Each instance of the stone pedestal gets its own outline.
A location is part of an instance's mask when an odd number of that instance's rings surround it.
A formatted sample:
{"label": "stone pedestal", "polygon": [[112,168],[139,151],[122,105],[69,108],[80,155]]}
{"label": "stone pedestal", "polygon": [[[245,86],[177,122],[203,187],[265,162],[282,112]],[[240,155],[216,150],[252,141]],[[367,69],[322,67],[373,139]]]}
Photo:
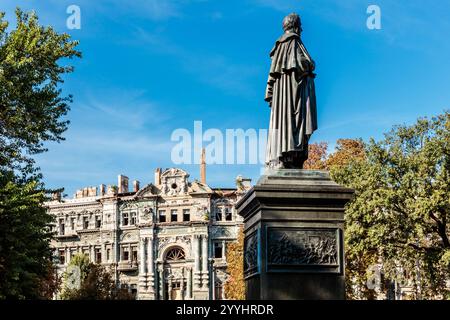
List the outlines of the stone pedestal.
{"label": "stone pedestal", "polygon": [[238,213],[243,216],[245,225],[244,230],[245,237],[244,246],[244,273],[246,285],[246,299],[345,299],[343,231],[344,225],[344,206],[353,197],[353,190],[341,186],[331,180],[328,173],[324,171],[281,169],[266,172],[258,182],[236,205]]}

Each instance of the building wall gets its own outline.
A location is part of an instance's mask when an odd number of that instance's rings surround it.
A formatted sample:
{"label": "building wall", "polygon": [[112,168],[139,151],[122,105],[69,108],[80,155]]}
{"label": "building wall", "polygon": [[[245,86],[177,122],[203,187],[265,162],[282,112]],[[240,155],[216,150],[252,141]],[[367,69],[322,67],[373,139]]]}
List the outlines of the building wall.
{"label": "building wall", "polygon": [[60,273],[64,272],[72,256],[77,252],[83,252],[89,256],[90,260],[103,265],[112,271],[118,286],[125,286],[136,295],[137,299],[224,299],[223,284],[227,280],[226,265],[226,243],[237,239],[239,229],[242,225],[242,219],[236,213],[234,206],[250,186],[240,179],[237,189],[213,190],[207,184],[196,181],[190,183],[188,174],[180,169],[172,168],[162,172],[157,169],[154,182],[139,190],[139,182],[134,182],[132,191],[128,191],[128,178],[123,176],[118,177],[118,187],[85,188],[76,192],[75,199],[53,200],[47,204],[49,212],[56,217],[55,231],[57,235],[51,244],[59,260],[58,267]]}

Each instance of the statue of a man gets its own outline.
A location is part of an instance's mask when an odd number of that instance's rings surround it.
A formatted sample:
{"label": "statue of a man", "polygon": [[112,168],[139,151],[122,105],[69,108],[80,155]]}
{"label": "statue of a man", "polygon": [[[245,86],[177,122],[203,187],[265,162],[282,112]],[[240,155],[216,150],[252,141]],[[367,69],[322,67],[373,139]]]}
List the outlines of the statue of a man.
{"label": "statue of a man", "polygon": [[308,157],[308,144],[310,136],[317,128],[316,99],[315,94],[314,75],[315,64],[302,42],[300,36],[302,31],[300,18],[297,14],[293,13],[285,17],[283,21],[283,28],[285,32],[276,42],[270,54],[272,62],[268,80],[265,99],[269,104],[271,108],[269,131],[266,154],[266,167],[273,168],[299,169],[303,168],[303,163]]}

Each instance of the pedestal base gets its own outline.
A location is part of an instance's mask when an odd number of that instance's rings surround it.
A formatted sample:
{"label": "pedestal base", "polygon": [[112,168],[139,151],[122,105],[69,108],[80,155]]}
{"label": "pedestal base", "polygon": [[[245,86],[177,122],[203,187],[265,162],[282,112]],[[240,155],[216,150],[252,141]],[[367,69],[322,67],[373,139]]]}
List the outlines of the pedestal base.
{"label": "pedestal base", "polygon": [[344,225],[344,206],[352,198],[353,190],[340,186],[330,179],[329,174],[324,171],[281,169],[267,172],[249,192],[236,205],[238,213],[244,218],[244,273],[246,284],[246,299],[345,299],[343,231]]}

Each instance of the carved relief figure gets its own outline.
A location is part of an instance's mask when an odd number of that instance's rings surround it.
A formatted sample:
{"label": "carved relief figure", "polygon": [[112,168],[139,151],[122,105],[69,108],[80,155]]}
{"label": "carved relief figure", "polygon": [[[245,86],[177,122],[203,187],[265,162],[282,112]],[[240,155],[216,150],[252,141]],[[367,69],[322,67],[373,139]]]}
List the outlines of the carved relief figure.
{"label": "carved relief figure", "polygon": [[276,230],[269,231],[269,264],[276,264],[299,265],[334,265],[338,264],[337,260],[336,231],[326,231],[306,230],[298,231]]}

